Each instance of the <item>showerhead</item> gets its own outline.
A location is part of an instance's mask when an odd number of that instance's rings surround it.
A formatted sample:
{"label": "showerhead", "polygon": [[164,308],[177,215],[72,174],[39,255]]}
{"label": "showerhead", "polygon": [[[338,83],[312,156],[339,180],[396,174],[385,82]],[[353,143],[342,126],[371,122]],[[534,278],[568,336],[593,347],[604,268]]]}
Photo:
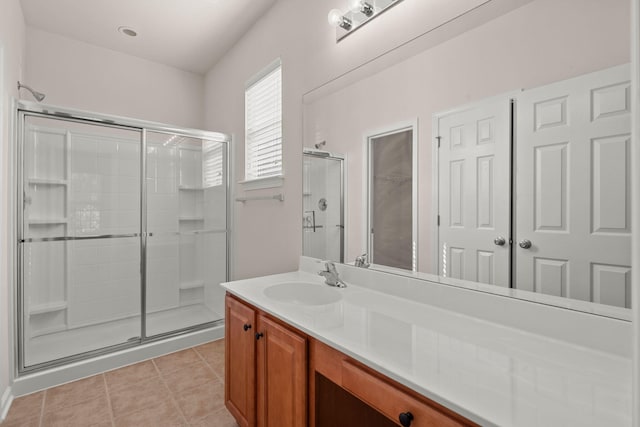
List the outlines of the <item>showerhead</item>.
{"label": "showerhead", "polygon": [[18,80],[17,84],[18,90],[22,89],[23,88],[29,91],[38,102],[40,102],[44,99],[46,95],[40,92],[38,92],[34,90],[28,86],[21,84]]}

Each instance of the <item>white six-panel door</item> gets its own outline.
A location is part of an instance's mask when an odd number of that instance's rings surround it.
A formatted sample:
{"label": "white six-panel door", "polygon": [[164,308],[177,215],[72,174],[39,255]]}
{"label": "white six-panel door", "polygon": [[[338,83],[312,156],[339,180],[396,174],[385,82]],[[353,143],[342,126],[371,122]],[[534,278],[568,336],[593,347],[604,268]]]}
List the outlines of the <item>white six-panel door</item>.
{"label": "white six-panel door", "polygon": [[509,287],[510,263],[509,239],[510,235],[510,119],[511,102],[508,96],[486,100],[475,106],[447,113],[436,117],[439,137],[438,159],[439,163],[439,274],[443,276]]}
{"label": "white six-panel door", "polygon": [[628,66],[620,66],[522,92],[518,97],[515,147],[516,169],[516,208],[514,246],[516,263],[514,275],[516,288],[577,299],[625,307],[630,307],[630,166],[629,161],[630,139],[630,72]]}

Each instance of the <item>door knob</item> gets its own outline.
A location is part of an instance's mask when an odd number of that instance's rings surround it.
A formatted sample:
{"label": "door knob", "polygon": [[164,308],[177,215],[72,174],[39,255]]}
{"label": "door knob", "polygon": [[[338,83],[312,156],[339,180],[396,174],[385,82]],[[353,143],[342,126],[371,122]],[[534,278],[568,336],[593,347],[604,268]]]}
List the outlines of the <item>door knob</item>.
{"label": "door knob", "polygon": [[243,328],[245,332],[252,328],[251,324],[245,324],[244,323]]}
{"label": "door knob", "polygon": [[519,242],[519,246],[524,249],[528,249],[531,248],[532,244],[532,243],[530,240],[524,239]]}
{"label": "door knob", "polygon": [[265,335],[261,332],[257,333],[255,335],[256,340],[258,340],[264,336]]}
{"label": "door knob", "polygon": [[506,244],[506,240],[504,237],[500,236],[494,239],[494,244],[499,246],[503,246]]}

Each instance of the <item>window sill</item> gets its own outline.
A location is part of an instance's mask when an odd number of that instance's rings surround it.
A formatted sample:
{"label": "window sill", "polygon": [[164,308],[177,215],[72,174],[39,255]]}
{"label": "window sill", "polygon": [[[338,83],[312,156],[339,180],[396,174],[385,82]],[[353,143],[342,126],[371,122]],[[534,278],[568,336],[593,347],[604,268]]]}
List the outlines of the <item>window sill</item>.
{"label": "window sill", "polygon": [[240,181],[237,183],[242,186],[244,190],[257,190],[261,189],[274,188],[283,186],[284,182],[284,175],[278,175],[269,177],[256,179]]}

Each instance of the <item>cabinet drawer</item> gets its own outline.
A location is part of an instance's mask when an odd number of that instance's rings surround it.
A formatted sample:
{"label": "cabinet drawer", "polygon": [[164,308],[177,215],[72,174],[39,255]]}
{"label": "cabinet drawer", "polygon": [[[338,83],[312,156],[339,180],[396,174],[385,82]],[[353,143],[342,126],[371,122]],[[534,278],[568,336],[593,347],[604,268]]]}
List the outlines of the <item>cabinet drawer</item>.
{"label": "cabinet drawer", "polygon": [[443,412],[439,409],[410,395],[396,386],[348,361],[342,361],[342,387],[401,426],[399,419],[400,414],[409,412],[414,417],[410,427],[425,427],[429,426],[448,427],[474,425],[457,419]]}

